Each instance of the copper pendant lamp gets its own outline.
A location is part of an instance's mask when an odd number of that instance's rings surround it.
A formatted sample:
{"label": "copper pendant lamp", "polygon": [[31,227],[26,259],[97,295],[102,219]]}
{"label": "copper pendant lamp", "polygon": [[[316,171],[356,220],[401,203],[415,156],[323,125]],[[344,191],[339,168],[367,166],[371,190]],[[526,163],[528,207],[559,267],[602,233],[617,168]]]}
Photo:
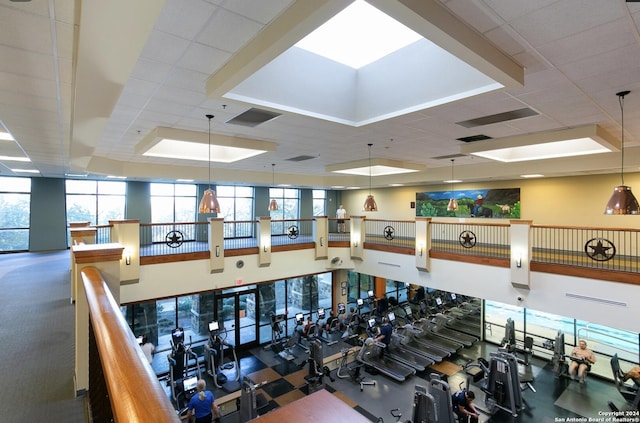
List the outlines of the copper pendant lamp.
{"label": "copper pendant lamp", "polygon": [[619,102],[621,111],[621,125],[622,129],[621,142],[621,185],[615,187],[614,191],[607,204],[605,210],[606,215],[639,215],[639,205],[637,200],[633,194],[630,187],[624,184],[624,97],[630,93],[630,91],[624,91],[616,93],[619,98]]}
{"label": "copper pendant lamp", "polygon": [[[276,211],[279,209],[275,198],[271,198],[268,208],[269,211]],[[272,164],[272,187],[275,186],[275,164]]]}
{"label": "copper pendant lamp", "polygon": [[371,148],[373,144],[369,143],[368,145],[369,151],[369,194],[366,199],[363,206],[363,210],[369,212],[374,212],[378,211],[377,205],[373,196],[371,193],[371,185],[372,187],[371,178]]}
{"label": "copper pendant lamp", "polygon": [[454,192],[453,188],[454,182],[454,159],[451,159],[452,166],[451,169],[451,175],[452,173],[451,182],[451,196],[448,203],[447,207],[447,211],[457,211],[459,208],[458,204],[454,196]]}
{"label": "copper pendant lamp", "polygon": [[211,189],[211,121],[214,115],[207,114],[206,116],[209,122],[208,139],[208,179],[209,185],[208,189],[204,192],[203,196],[199,204],[199,213],[220,213],[220,208],[219,203],[216,196],[216,192]]}

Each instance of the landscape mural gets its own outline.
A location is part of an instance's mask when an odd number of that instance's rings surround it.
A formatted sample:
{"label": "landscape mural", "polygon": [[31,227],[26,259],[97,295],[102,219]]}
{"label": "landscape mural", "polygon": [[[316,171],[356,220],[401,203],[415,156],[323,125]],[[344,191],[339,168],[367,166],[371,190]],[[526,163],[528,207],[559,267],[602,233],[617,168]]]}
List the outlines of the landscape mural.
{"label": "landscape mural", "polygon": [[[509,188],[507,189],[481,189],[445,191],[421,192],[416,193],[416,216],[433,217],[458,217],[501,218],[520,219],[520,188]],[[459,207],[458,211],[447,211],[447,205],[452,197],[456,199]]]}

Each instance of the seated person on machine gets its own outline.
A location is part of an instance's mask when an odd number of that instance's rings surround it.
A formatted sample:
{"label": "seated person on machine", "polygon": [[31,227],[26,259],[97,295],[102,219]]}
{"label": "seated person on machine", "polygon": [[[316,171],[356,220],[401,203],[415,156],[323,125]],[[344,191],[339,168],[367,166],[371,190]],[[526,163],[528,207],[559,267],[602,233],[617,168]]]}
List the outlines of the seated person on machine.
{"label": "seated person on machine", "polygon": [[[338,318],[333,310],[331,310],[330,313],[330,315],[326,322],[325,327],[325,329],[328,333],[331,329],[332,324],[336,325],[334,324],[337,324],[332,322],[337,321],[338,321]],[[339,328],[339,325],[336,327]]]}
{"label": "seated person on machine", "polygon": [[473,403],[475,396],[474,392],[464,389],[452,395],[452,404],[453,410],[457,417],[458,422],[463,423],[476,422],[478,421],[479,414]]}
{"label": "seated person on machine", "polygon": [[302,338],[302,337],[306,337],[308,336],[309,330],[314,324],[311,316],[307,316],[307,321],[303,324],[301,328],[298,328],[298,342],[300,342]]}
{"label": "seated person on machine", "polygon": [[640,386],[640,366],[636,366],[634,367],[624,374],[623,378],[623,382],[624,382],[630,379],[634,382],[636,386]]}
{"label": "seated person on machine", "polygon": [[577,371],[579,382],[584,383],[586,374],[590,369],[592,364],[596,362],[595,356],[591,350],[587,348],[587,344],[585,340],[580,340],[578,346],[573,349],[570,356],[569,375],[571,379],[575,378]]}

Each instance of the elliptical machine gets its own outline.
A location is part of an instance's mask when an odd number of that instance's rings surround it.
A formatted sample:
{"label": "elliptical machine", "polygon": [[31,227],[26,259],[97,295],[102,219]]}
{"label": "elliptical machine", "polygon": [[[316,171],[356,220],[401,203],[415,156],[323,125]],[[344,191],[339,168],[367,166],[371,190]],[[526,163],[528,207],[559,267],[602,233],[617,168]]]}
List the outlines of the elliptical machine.
{"label": "elliptical machine", "polygon": [[171,394],[173,400],[179,408],[183,407],[190,398],[186,398],[186,395],[191,392],[194,377],[196,381],[202,376],[197,354],[191,350],[191,339],[188,347],[184,341],[184,330],[181,326],[172,330],[171,335],[171,353],[167,356],[169,364],[169,379]]}
{"label": "elliptical machine", "polygon": [[[212,321],[209,325],[209,343],[204,347],[205,353],[206,372],[212,377],[216,387],[223,389],[226,393],[237,391],[240,387],[240,370],[238,361],[234,346],[227,341],[227,331],[221,326],[218,321]],[[224,354],[225,350],[230,350],[233,358],[232,361],[225,362]],[[233,378],[228,377],[228,370],[233,370]]]}
{"label": "elliptical machine", "polygon": [[293,361],[296,357],[291,352],[291,350],[296,344],[294,336],[286,337],[284,335],[283,323],[286,319],[286,314],[279,314],[271,313],[271,332],[272,338],[271,343],[264,349],[270,349],[287,361]]}

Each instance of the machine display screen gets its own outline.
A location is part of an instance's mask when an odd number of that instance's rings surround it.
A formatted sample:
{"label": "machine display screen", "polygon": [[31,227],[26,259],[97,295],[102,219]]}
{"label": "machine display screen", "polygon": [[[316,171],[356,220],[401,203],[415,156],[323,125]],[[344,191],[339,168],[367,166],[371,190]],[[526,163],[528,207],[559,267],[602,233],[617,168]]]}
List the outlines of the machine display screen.
{"label": "machine display screen", "polygon": [[388,315],[388,319],[391,323],[392,322],[395,320],[395,314],[393,312],[389,312]]}
{"label": "machine display screen", "polygon": [[197,383],[198,379],[196,375],[192,377],[184,378],[183,381],[183,391],[186,392],[195,391],[197,387]]}
{"label": "machine display screen", "polygon": [[317,312],[318,314],[318,319],[324,319],[325,315],[325,311],[324,308],[319,308]]}
{"label": "machine display screen", "polygon": [[301,313],[297,313],[295,316],[296,321],[300,323],[302,323],[304,315]]}
{"label": "machine display screen", "polygon": [[211,332],[219,330],[219,325],[217,321],[213,321],[209,323],[209,331]]}
{"label": "machine display screen", "polygon": [[357,304],[358,306],[362,306],[364,303],[363,299],[362,298],[358,298],[357,300]]}
{"label": "machine display screen", "polygon": [[371,328],[375,327],[376,323],[376,322],[375,318],[372,318],[368,320],[368,324],[370,328]]}
{"label": "machine display screen", "polygon": [[143,336],[140,336],[136,338],[136,340],[138,344],[138,345],[142,345],[143,340]]}
{"label": "machine display screen", "polygon": [[338,306],[338,312],[341,314],[345,312],[346,308],[344,303],[339,303]]}
{"label": "machine display screen", "polygon": [[370,290],[368,292],[368,296],[371,298],[375,297],[374,296],[374,291]]}

